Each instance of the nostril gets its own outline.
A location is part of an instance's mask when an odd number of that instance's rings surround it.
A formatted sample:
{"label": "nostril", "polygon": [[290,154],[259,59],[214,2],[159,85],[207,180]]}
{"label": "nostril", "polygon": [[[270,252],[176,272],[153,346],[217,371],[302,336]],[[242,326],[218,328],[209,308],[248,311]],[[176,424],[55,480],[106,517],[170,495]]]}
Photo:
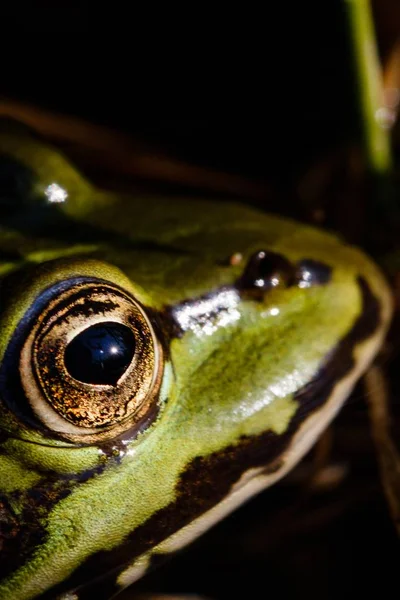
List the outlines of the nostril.
{"label": "nostril", "polygon": [[296,282],[299,287],[310,287],[314,285],[323,285],[329,282],[332,276],[332,268],[324,263],[310,259],[304,259],[297,264],[296,275]]}
{"label": "nostril", "polygon": [[256,293],[259,292],[263,293],[270,289],[280,287],[289,287],[294,285],[300,288],[308,288],[317,285],[323,285],[329,282],[332,276],[332,268],[328,265],[322,262],[311,259],[303,259],[296,263],[291,262],[281,254],[264,250],[260,250],[251,255],[242,274],[236,282],[236,286],[239,290]]}
{"label": "nostril", "polygon": [[276,287],[286,287],[290,285],[294,282],[296,270],[294,265],[284,257],[282,255],[272,252],[261,250],[252,255],[248,261],[243,273],[236,283],[237,287],[244,290],[267,290]]}

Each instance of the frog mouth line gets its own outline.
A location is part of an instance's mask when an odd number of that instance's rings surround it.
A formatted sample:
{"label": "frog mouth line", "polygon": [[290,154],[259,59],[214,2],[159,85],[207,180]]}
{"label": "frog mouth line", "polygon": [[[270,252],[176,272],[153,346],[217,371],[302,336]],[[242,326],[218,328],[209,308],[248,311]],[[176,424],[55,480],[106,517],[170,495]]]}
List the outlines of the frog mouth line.
{"label": "frog mouth line", "polygon": [[[363,277],[358,277],[357,282],[361,293],[362,309],[359,317],[351,330],[339,343],[326,359],[312,381],[297,392],[293,398],[300,404],[285,433],[281,435],[268,431],[256,437],[243,437],[238,444],[205,457],[198,457],[192,460],[178,482],[176,500],[156,513],[132,532],[118,548],[110,551],[100,551],[87,558],[71,575],[66,581],[55,586],[41,596],[41,600],[49,600],[68,590],[74,590],[80,600],[88,600],[95,597],[99,600],[105,600],[121,590],[116,581],[119,575],[138,557],[144,554],[213,508],[229,495],[234,485],[239,481],[242,474],[251,469],[259,469],[260,474],[272,475],[282,469],[282,458],[290,446],[294,436],[300,429],[307,417],[321,409],[330,400],[334,386],[355,369],[356,361],[353,352],[356,347],[374,336],[383,322],[382,306]],[[214,485],[210,499],[209,481],[213,481]],[[107,573],[103,576],[98,576],[99,571]],[[82,585],[85,580],[91,582]]]}

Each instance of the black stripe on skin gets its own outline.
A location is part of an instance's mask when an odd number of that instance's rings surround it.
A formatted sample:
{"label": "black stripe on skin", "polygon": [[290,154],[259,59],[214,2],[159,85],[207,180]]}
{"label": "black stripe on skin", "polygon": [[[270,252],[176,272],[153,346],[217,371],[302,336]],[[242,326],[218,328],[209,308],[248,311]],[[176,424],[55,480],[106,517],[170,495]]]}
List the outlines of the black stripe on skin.
{"label": "black stripe on skin", "polygon": [[[95,467],[76,474],[61,475],[54,472],[45,475],[38,485],[26,490],[18,490],[7,494],[7,498],[0,495],[0,580],[17,570],[24,562],[28,561],[37,546],[45,543],[47,534],[45,523],[45,519],[57,503],[70,495],[77,486],[90,480],[96,476],[102,474],[107,468],[112,468],[121,462],[121,456],[113,454],[103,460],[99,459],[99,464]],[[12,505],[22,506],[22,511],[15,515]]]}
{"label": "black stripe on skin", "polygon": [[[160,510],[130,534],[119,547],[111,551],[100,551],[91,556],[64,582],[54,587],[42,596],[40,600],[51,600],[62,592],[77,589],[80,600],[89,600],[94,597],[98,600],[106,600],[118,591],[116,583],[119,573],[123,572],[134,559],[152,548],[212,508],[229,494],[231,488],[248,469],[265,466],[264,474],[276,472],[284,465],[284,453],[289,447],[295,433],[309,415],[323,406],[329,399],[336,383],[352,370],[355,364],[353,350],[359,343],[368,339],[380,325],[380,305],[363,278],[357,278],[362,298],[362,312],[351,330],[341,341],[322,365],[313,380],[297,392],[294,397],[300,405],[283,436],[269,431],[257,437],[242,437],[239,443],[209,456],[197,457],[190,463],[178,482],[176,500],[168,506]],[[98,573],[107,573],[99,578]]]}
{"label": "black stripe on skin", "polygon": [[[0,580],[15,571],[24,562],[28,560],[37,546],[45,543],[47,534],[44,520],[57,503],[71,494],[77,486],[88,481],[101,474],[107,469],[111,469],[120,464],[127,448],[122,439],[132,436],[132,428],[117,438],[103,443],[97,446],[102,453],[99,457],[99,464],[95,467],[76,474],[61,475],[55,472],[46,472],[39,484],[26,490],[19,490],[9,493],[7,497],[0,495]],[[155,420],[159,411],[158,403],[152,409],[151,413],[145,416],[135,427],[134,435],[144,430]],[[12,503],[24,507],[17,517],[12,508]],[[5,442],[8,437],[0,438],[0,443]],[[0,454],[4,452],[0,445]]]}

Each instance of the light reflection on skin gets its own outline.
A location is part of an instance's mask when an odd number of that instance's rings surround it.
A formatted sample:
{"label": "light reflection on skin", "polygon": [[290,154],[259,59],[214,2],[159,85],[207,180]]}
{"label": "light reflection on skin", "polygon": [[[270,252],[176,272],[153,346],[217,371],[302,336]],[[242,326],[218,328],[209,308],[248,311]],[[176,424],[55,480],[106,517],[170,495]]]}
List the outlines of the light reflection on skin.
{"label": "light reflection on skin", "polygon": [[68,194],[66,190],[56,183],[51,183],[53,184],[48,185],[45,190],[45,194],[47,198],[50,203],[64,203],[68,196]]}
{"label": "light reflection on skin", "polygon": [[211,335],[220,327],[224,327],[240,319],[240,314],[238,307],[240,301],[240,297],[237,291],[229,289],[222,291],[214,296],[183,305],[175,308],[173,314],[183,331],[192,330],[197,336],[206,335]]}
{"label": "light reflection on skin", "polygon": [[[227,326],[239,320],[241,315],[238,307],[240,302],[240,296],[236,290],[230,289],[226,289],[211,297],[199,300],[176,307],[173,312],[173,316],[183,331],[191,330],[198,336],[213,334],[218,328]],[[275,306],[261,313],[261,317],[276,316],[280,314],[280,309]]]}
{"label": "light reflection on skin", "polygon": [[302,268],[301,275],[301,279],[298,283],[298,287],[301,288],[306,288],[311,287],[312,283],[313,276],[311,272],[309,270],[303,269]]}
{"label": "light reflection on skin", "polygon": [[293,393],[300,388],[304,380],[304,373],[295,369],[292,372],[288,373],[283,377],[280,374],[276,381],[277,382],[271,381],[269,388],[270,392],[276,397],[283,398]]}
{"label": "light reflection on skin", "polygon": [[261,313],[261,317],[265,318],[266,317],[272,316],[276,316],[280,314],[280,309],[276,307],[271,307],[273,308],[269,308]]}
{"label": "light reflection on skin", "polygon": [[272,380],[266,391],[262,395],[256,398],[251,391],[247,394],[247,398],[251,400],[251,402],[244,402],[237,407],[232,412],[232,416],[242,419],[248,419],[264,409],[273,402],[279,399],[285,398],[295,393],[303,383],[302,373],[295,369],[290,373],[288,373],[286,377],[282,378],[280,375],[276,378],[275,382]]}
{"label": "light reflection on skin", "polygon": [[268,281],[268,282],[264,279],[260,278],[254,281],[254,285],[257,287],[262,288],[267,285],[266,284],[266,283],[272,287],[277,287],[280,283],[280,279],[277,277],[271,277]]}

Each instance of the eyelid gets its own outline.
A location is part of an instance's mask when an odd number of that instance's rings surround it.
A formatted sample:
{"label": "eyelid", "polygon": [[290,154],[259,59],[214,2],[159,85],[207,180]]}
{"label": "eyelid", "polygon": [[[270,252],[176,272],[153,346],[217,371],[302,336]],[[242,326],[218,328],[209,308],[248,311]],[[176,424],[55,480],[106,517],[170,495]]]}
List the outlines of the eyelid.
{"label": "eyelid", "polygon": [[98,280],[108,282],[124,290],[130,295],[142,306],[154,308],[154,302],[152,298],[137,282],[133,282],[115,265],[93,258],[63,257],[27,265],[19,265],[17,270],[2,277],[0,284],[0,327],[2,334],[0,338],[0,363],[5,357],[5,353],[14,337],[17,330],[21,330],[21,324],[26,321],[30,314],[35,312],[42,299],[45,307],[45,294],[55,295],[71,282]]}

